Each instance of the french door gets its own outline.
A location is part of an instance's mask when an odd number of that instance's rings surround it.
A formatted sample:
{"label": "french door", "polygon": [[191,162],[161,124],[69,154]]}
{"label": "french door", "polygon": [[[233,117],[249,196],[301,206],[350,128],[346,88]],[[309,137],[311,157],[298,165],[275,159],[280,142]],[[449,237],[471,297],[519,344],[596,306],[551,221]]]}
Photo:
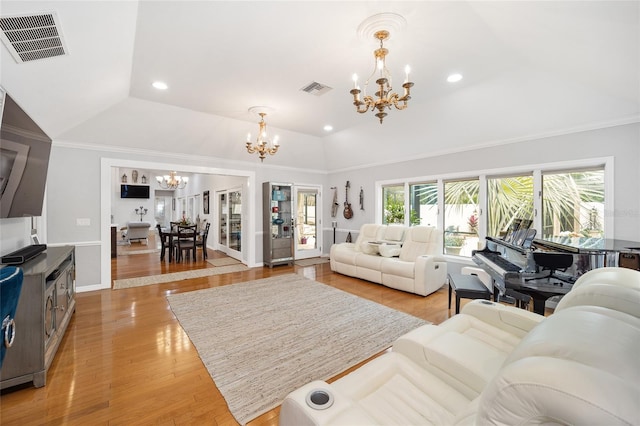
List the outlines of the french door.
{"label": "french door", "polygon": [[296,213],[295,218],[295,228],[294,243],[295,259],[301,259],[314,257],[318,257],[322,254],[321,211],[320,187],[308,186],[294,186],[294,204]]}
{"label": "french door", "polygon": [[218,208],[218,213],[217,218],[218,222],[217,249],[238,260],[242,259],[242,192],[240,187],[236,189],[226,190],[217,192]]}

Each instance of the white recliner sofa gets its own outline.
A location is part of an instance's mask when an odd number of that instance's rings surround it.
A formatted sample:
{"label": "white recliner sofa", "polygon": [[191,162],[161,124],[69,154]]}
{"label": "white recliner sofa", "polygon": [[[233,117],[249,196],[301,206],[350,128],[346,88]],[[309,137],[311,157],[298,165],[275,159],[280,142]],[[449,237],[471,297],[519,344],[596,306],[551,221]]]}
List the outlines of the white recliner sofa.
{"label": "white recliner sofa", "polygon": [[414,425],[563,424],[626,425],[640,424],[640,363],[637,356],[640,350],[640,272],[613,268],[604,268],[583,275],[549,317],[484,300],[470,301],[459,314],[437,326],[423,326],[398,339],[391,351],[378,357],[351,373],[330,384],[323,381],[314,381],[291,393],[284,401],[280,413],[280,425]]}
{"label": "white recliner sofa", "polygon": [[442,255],[443,232],[435,228],[423,226],[406,227],[398,225],[365,224],[361,228],[355,243],[341,243],[332,245],[330,252],[330,264],[332,271],[366,280],[400,290],[426,296],[436,291],[446,283],[447,271],[447,264]]}

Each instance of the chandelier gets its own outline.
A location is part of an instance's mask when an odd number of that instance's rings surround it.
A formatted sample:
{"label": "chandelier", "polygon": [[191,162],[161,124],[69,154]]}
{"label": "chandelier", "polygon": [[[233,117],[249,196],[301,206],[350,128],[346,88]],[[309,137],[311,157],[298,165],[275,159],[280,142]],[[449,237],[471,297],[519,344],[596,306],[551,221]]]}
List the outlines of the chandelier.
{"label": "chandelier", "polygon": [[260,116],[259,129],[258,135],[255,143],[252,144],[251,139],[251,134],[247,134],[246,148],[249,154],[257,153],[262,163],[266,155],[266,154],[273,155],[277,152],[279,147],[278,136],[274,137],[273,141],[269,139],[267,132],[267,125],[263,118],[268,114],[263,110],[267,107],[253,107],[248,110],[252,112],[258,111],[258,115]]}
{"label": "chandelier", "polygon": [[171,171],[170,170],[169,175],[161,176],[156,176],[156,179],[160,187],[164,189],[183,189],[187,185],[189,178],[187,177],[182,177],[177,175],[177,172]]}
{"label": "chandelier", "polygon": [[[408,106],[408,102],[411,98],[410,93],[410,89],[414,84],[409,81],[409,75],[410,69],[408,64],[405,69],[406,77],[402,86],[404,90],[403,96],[400,96],[396,93],[392,93],[391,75],[386,65],[386,58],[388,51],[383,45],[384,41],[389,38],[390,33],[386,30],[380,30],[375,32],[374,36],[380,43],[380,47],[374,51],[375,65],[373,72],[365,82],[365,90],[364,99],[361,100],[360,95],[361,91],[357,82],[358,78],[356,74],[353,75],[354,87],[350,92],[354,98],[354,104],[358,113],[364,113],[370,110],[377,110],[375,116],[379,118],[381,125],[385,116],[387,116],[386,109],[391,109],[392,106],[399,110],[405,110]],[[378,78],[374,81],[377,85],[377,90],[373,96],[365,94],[369,81],[377,75]]]}

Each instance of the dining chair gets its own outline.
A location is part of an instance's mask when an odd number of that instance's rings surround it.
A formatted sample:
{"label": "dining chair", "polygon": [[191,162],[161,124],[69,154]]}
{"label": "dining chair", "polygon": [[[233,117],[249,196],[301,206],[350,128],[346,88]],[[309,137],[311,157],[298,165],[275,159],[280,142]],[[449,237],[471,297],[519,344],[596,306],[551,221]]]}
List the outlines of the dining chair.
{"label": "dining chair", "polygon": [[161,244],[161,251],[160,260],[163,261],[165,257],[166,250],[168,247],[170,251],[171,249],[169,239],[170,235],[167,233],[163,232],[163,231],[160,224],[157,224],[156,227],[157,228]]}
{"label": "dining chair", "polygon": [[201,247],[203,251],[203,260],[206,260],[208,258],[207,247],[207,239],[210,226],[210,223],[206,223],[204,230],[201,234],[197,239],[196,241],[196,245],[197,247]]}
{"label": "dining chair", "polygon": [[176,253],[176,261],[180,262],[184,257],[189,258],[191,253],[193,254],[193,259],[196,260],[196,240],[197,236],[196,229],[196,225],[178,225],[178,236],[177,241],[174,242],[174,246]]}

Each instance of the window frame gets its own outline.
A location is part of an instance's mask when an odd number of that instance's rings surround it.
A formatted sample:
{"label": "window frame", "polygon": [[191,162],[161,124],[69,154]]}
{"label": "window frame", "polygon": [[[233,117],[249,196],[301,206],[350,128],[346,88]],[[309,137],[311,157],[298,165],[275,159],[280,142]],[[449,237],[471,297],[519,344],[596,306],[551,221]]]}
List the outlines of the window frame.
{"label": "window frame", "polygon": [[604,238],[611,238],[615,235],[614,224],[614,156],[526,165],[487,169],[475,170],[437,175],[429,175],[414,177],[375,181],[375,204],[374,219],[375,223],[383,223],[383,211],[382,188],[390,186],[404,186],[405,215],[404,226],[410,226],[409,186],[412,185],[437,182],[438,192],[437,229],[444,229],[444,181],[479,179],[478,210],[479,223],[478,234],[481,240],[485,240],[487,229],[486,218],[488,201],[487,196],[487,179],[498,176],[503,176],[529,174],[533,175],[533,222],[532,227],[541,232],[542,228],[542,178],[543,174],[579,171],[587,169],[602,168],[604,172],[604,207],[605,215],[603,219]]}

